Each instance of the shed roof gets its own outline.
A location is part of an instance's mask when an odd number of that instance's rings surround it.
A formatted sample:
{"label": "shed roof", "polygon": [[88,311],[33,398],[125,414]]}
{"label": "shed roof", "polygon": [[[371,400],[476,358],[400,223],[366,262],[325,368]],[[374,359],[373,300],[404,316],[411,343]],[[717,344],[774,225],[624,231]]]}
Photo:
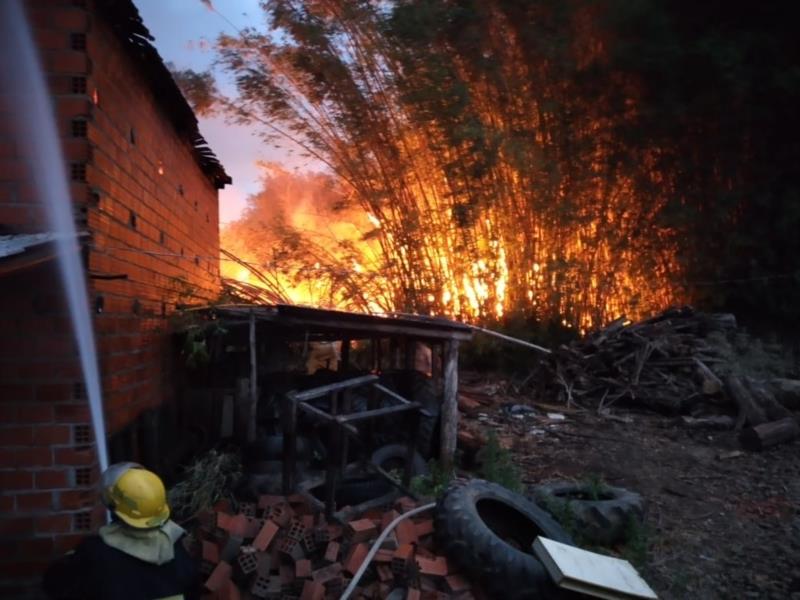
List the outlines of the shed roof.
{"label": "shed roof", "polygon": [[330,338],[349,338],[354,339],[392,335],[412,337],[421,339],[468,340],[472,337],[472,329],[468,326],[445,318],[402,314],[375,315],[284,304],[274,305],[225,305],[211,309],[222,319],[234,319],[249,320],[251,313],[259,322],[267,322],[276,327],[310,333],[318,333]]}

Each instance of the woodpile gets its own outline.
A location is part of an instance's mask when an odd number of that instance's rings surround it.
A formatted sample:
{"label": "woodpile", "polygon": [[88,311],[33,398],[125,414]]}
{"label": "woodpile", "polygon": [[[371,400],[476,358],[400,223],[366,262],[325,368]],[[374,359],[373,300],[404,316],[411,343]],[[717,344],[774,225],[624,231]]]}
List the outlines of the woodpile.
{"label": "woodpile", "polygon": [[[224,500],[198,517],[200,524],[192,537],[204,580],[204,599],[235,600],[242,598],[274,599],[291,598],[305,600],[338,599],[364,561],[377,536],[399,515],[416,508],[416,502],[405,496],[383,510],[370,511],[346,523],[327,522],[321,513],[313,510],[304,497],[298,494],[290,497],[263,495],[257,503],[240,502],[235,510],[230,502]],[[465,600],[483,596],[437,552],[433,538],[434,524],[431,515],[423,512],[400,522],[383,542],[351,597],[358,600],[386,598],[394,590],[403,589],[398,598],[436,599],[457,598]]]}
{"label": "woodpile", "polygon": [[690,427],[734,428],[742,432],[741,441],[746,448],[761,449],[793,439],[800,433],[790,410],[800,408],[800,381],[781,379],[762,381],[746,376],[731,357],[730,347],[726,342],[737,333],[736,317],[729,314],[710,314],[686,307],[670,309],[655,317],[636,323],[621,318],[581,340],[561,347],[542,363],[536,378],[540,385],[539,398],[558,396],[564,404],[596,409],[601,415],[615,405],[644,409],[668,415],[687,415],[683,421]]}

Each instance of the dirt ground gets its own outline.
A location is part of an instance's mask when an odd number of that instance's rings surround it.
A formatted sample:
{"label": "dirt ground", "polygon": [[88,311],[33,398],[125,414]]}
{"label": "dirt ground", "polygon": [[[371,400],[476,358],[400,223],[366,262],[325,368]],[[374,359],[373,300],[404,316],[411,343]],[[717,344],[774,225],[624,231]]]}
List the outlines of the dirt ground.
{"label": "dirt ground", "polygon": [[[496,429],[501,444],[511,450],[525,485],[556,479],[591,480],[600,477],[608,484],[627,488],[642,494],[647,502],[645,524],[628,546],[609,549],[609,553],[624,556],[637,563],[644,578],[663,599],[737,599],[741,598],[800,599],[800,442],[794,442],[760,453],[743,453],[733,431],[690,430],[676,420],[657,415],[614,410],[615,420],[584,411],[532,404],[537,412],[513,416],[501,407],[508,402],[526,403],[524,398],[495,398],[491,404],[463,416],[463,425],[470,429]],[[557,410],[566,417],[559,421],[548,418],[546,414]]]}

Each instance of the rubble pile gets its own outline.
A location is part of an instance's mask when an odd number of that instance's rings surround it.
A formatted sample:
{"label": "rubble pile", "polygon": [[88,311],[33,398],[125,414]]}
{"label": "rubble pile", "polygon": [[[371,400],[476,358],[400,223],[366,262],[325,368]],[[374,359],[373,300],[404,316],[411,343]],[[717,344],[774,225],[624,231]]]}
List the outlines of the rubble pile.
{"label": "rubble pile", "polygon": [[[241,502],[235,512],[230,502],[224,501],[199,516],[200,526],[195,537],[207,598],[225,600],[242,598],[319,600],[339,598],[365,560],[376,538],[400,515],[417,507],[415,500],[404,496],[383,510],[369,511],[344,525],[326,521],[322,513],[313,509],[304,496],[299,494],[288,497],[264,495],[255,503]],[[433,537],[433,518],[424,512],[402,521],[388,534],[350,597],[354,599],[373,599],[384,598],[417,599],[474,598],[471,584],[452,569],[446,558],[436,553]]]}

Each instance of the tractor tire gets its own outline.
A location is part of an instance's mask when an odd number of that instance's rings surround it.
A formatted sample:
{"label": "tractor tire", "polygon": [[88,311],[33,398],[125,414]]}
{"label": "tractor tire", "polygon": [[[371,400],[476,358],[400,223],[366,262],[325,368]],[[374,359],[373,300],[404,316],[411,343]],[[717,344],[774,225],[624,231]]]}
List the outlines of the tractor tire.
{"label": "tractor tire", "polygon": [[556,482],[548,484],[533,486],[529,495],[538,504],[557,518],[570,520],[570,526],[580,533],[580,537],[589,543],[610,546],[624,539],[632,520],[641,524],[644,516],[644,501],[640,495],[623,488],[605,486],[599,491],[586,484],[567,482]]}
{"label": "tractor tire", "polygon": [[524,497],[496,484],[481,480],[457,480],[445,492],[436,505],[435,528],[437,540],[450,560],[464,572],[475,576],[484,586],[490,597],[514,600],[564,598],[564,594],[555,586],[542,563],[533,555],[532,544],[538,535],[572,545],[571,537],[545,512]]}
{"label": "tractor tire", "polygon": [[[370,462],[388,472],[394,469],[403,470],[405,465],[407,453],[407,446],[403,444],[390,444],[381,447],[374,451],[371,457]],[[425,461],[419,453],[415,451],[412,466],[412,476],[423,475],[428,473],[428,467]]]}

